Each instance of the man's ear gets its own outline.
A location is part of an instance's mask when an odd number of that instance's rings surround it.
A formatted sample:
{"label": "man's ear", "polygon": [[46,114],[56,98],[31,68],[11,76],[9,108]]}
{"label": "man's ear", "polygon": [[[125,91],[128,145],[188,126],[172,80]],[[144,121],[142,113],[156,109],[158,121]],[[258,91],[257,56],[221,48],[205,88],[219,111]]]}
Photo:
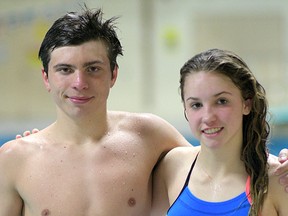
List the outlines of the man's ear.
{"label": "man's ear", "polygon": [[112,75],[110,87],[111,89],[113,87],[117,79],[118,73],[118,67],[117,64],[114,68],[113,73],[112,71]]}
{"label": "man's ear", "polygon": [[48,74],[43,70],[45,69],[40,70],[42,71],[42,78],[45,86],[48,92],[52,91],[51,90],[49,81],[48,76]]}
{"label": "man's ear", "polygon": [[244,102],[243,111],[243,115],[249,115],[252,108],[252,99],[246,99]]}

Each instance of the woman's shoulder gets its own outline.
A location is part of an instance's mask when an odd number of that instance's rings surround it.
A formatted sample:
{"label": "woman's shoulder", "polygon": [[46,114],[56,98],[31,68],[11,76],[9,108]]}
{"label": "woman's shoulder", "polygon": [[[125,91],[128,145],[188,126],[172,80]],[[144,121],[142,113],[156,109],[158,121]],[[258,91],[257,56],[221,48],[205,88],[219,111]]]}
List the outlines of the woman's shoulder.
{"label": "woman's shoulder", "polygon": [[190,166],[192,160],[193,162],[199,152],[200,148],[198,147],[194,147],[190,146],[192,147],[178,147],[174,148],[167,153],[163,160],[170,168],[171,166],[173,170],[174,169],[180,166],[185,166],[185,164],[188,164]]}
{"label": "woman's shoulder", "polygon": [[172,158],[181,156],[185,158],[186,157],[190,157],[188,158],[194,157],[198,154],[200,150],[200,146],[198,147],[192,146],[194,147],[190,146],[192,147],[188,146],[184,146],[186,147],[177,147],[171,150],[167,153],[167,157]]}
{"label": "woman's shoulder", "polygon": [[287,206],[288,200],[288,193],[286,192],[284,187],[279,182],[279,176],[275,174],[275,172],[280,164],[277,157],[269,157],[269,161],[268,159],[269,165],[269,182],[268,193],[265,200],[263,208],[263,214],[261,215],[275,215],[282,216],[287,215],[288,209],[288,204]]}

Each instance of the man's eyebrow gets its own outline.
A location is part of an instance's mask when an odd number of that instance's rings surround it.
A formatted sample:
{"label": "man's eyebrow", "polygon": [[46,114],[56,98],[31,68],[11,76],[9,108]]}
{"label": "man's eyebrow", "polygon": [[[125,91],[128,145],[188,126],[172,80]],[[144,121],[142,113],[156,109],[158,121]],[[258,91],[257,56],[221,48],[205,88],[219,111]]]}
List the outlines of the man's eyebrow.
{"label": "man's eyebrow", "polygon": [[70,64],[60,63],[55,65],[52,67],[56,69],[62,67],[66,67],[73,68],[74,66]]}
{"label": "man's eyebrow", "polygon": [[100,60],[94,60],[96,61],[92,61],[84,63],[83,66],[85,67],[95,64],[103,64],[104,62]]}
{"label": "man's eyebrow", "polygon": [[[61,63],[55,65],[52,67],[56,69],[62,67],[77,68],[71,64]],[[94,60],[96,61],[92,61],[84,63],[83,66],[85,67],[95,64],[103,64],[104,62],[100,60]]]}

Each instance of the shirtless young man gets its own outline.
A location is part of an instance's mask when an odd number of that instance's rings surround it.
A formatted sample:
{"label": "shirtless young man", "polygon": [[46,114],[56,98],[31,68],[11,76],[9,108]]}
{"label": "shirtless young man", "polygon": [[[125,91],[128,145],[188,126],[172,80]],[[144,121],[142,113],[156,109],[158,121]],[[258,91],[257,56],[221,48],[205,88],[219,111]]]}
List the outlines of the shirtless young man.
{"label": "shirtless young man", "polygon": [[[0,216],[101,216],[148,216],[151,210],[152,200],[152,176],[155,165],[167,151],[176,146],[189,145],[183,136],[173,127],[161,118],[151,114],[139,114],[107,111],[107,100],[109,93],[117,78],[118,68],[116,60],[117,56],[122,54],[122,48],[115,32],[113,24],[114,18],[103,21],[101,10],[91,11],[87,9],[81,14],[69,13],[56,21],[47,33],[39,51],[39,56],[43,64],[42,74],[46,88],[51,95],[56,105],[57,119],[53,124],[35,134],[8,142],[0,148]],[[287,165],[283,164],[282,169],[287,171]]]}
{"label": "shirtless young man", "polygon": [[86,10],[83,15],[70,13],[56,21],[46,35],[39,52],[39,56],[43,64],[43,78],[46,88],[51,95],[56,105],[57,119],[53,124],[35,134],[4,144],[0,152],[0,216],[49,216],[109,216],[113,215],[122,216],[146,216],[150,214],[152,191],[152,172],[155,165],[164,153],[177,145],[188,145],[186,141],[177,130],[158,117],[150,114],[137,114],[122,112],[113,112],[107,111],[107,100],[110,89],[115,83],[118,72],[116,57],[122,53],[122,47],[113,28],[113,18],[104,22],[100,9],[94,12]]}

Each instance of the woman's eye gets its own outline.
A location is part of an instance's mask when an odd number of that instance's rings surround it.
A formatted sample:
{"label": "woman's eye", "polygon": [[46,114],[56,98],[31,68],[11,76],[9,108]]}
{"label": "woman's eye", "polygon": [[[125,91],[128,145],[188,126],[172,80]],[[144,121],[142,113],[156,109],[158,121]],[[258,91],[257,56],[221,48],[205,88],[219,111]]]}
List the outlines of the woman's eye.
{"label": "woman's eye", "polygon": [[219,99],[218,102],[218,104],[227,104],[229,102],[225,99]]}
{"label": "woman's eye", "polygon": [[201,103],[192,103],[191,106],[191,108],[196,109],[200,108],[201,107],[202,107]]}

